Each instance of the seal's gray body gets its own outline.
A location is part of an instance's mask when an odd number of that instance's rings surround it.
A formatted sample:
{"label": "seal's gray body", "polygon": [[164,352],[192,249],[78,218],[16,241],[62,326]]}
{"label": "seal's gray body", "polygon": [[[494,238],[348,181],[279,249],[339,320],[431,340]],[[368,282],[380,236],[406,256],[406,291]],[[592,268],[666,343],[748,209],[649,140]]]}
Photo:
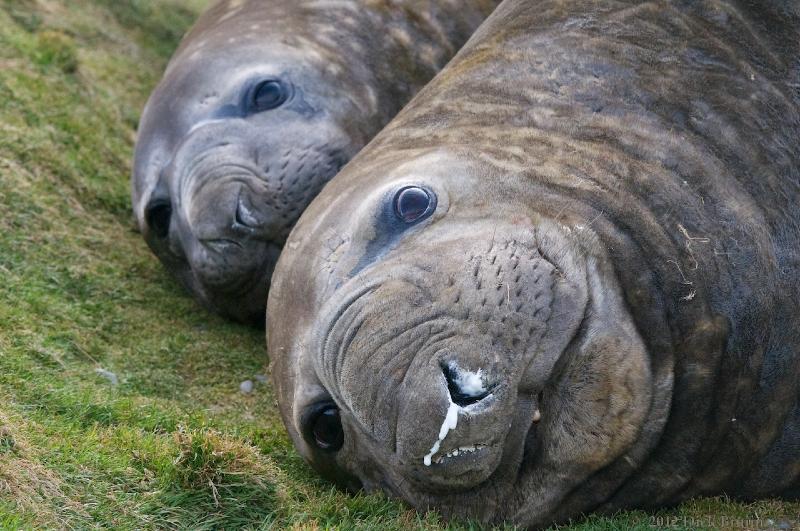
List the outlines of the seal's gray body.
{"label": "seal's gray body", "polygon": [[[284,421],[300,453],[320,471],[348,484],[383,490],[421,508],[436,507],[446,514],[540,526],[591,511],[661,507],[695,496],[724,493],[741,498],[800,496],[800,94],[800,13],[796,3],[707,0],[695,2],[557,1],[506,0],[458,55],[312,203],[295,228],[277,267],[268,306],[268,336],[273,376]],[[327,401],[340,417],[343,442],[339,451],[322,450],[306,412]],[[430,214],[411,224],[393,214],[403,211],[402,192],[410,187],[437,199]]]}
{"label": "seal's gray body", "polygon": [[[298,216],[323,185],[443,66],[499,1],[495,0],[348,0],[326,1],[298,0],[223,0],[207,11],[185,38],[144,111],[139,131],[132,182],[134,211],[147,242],[172,273],[207,307],[239,320],[262,322],[269,279],[281,247]],[[276,86],[272,105],[257,104],[259,87],[271,81]]]}

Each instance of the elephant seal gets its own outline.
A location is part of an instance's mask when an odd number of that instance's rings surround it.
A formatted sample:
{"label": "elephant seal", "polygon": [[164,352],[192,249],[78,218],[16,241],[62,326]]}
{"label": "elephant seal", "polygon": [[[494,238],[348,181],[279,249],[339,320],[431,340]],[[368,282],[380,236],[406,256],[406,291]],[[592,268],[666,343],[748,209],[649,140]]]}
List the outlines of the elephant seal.
{"label": "elephant seal", "polygon": [[382,490],[421,509],[436,508],[446,516],[541,527],[593,511],[662,507],[696,496],[724,493],[737,498],[800,497],[800,81],[800,9],[795,2],[731,0],[685,2],[596,0],[506,0],[448,65],[313,201],[292,232],[275,272],[268,305],[268,342],[274,385],[285,425],[300,454],[321,473],[353,489]]}
{"label": "elephant seal", "polygon": [[304,208],[330,178],[385,125],[416,92],[438,72],[500,1],[496,0],[221,0],[205,13],[182,42],[143,112],[136,149],[132,182],[134,212],[147,243],[174,276],[206,307],[235,319],[263,323],[269,279],[286,236]]}

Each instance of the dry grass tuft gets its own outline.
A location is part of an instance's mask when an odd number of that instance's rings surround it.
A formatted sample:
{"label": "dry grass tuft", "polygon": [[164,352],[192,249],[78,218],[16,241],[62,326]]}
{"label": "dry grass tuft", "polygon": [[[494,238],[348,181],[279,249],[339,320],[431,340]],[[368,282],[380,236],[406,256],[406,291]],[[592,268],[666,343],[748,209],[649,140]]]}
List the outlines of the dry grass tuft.
{"label": "dry grass tuft", "polygon": [[244,486],[249,486],[266,491],[271,490],[273,478],[279,473],[276,467],[254,447],[241,441],[226,436],[220,432],[212,429],[194,430],[180,429],[172,435],[180,453],[173,462],[182,488],[199,490],[208,489],[213,497],[215,506],[220,506],[220,493],[227,493]]}
{"label": "dry grass tuft", "polygon": [[18,419],[12,421],[9,415],[0,409],[0,495],[13,499],[19,511],[34,515],[34,522],[40,526],[54,528],[61,525],[63,515],[67,513],[84,517],[89,517],[83,506],[65,493],[66,487],[61,477],[54,471],[49,469],[42,464],[38,455],[28,442],[20,427],[22,421]]}

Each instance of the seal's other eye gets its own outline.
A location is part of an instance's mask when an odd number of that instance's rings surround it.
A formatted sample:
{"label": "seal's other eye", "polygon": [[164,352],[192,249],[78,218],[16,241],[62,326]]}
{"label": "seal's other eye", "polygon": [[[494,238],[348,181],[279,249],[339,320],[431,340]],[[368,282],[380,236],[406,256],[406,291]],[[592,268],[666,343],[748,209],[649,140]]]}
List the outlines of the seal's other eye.
{"label": "seal's other eye", "polygon": [[288,87],[280,81],[276,80],[268,80],[260,83],[256,86],[252,94],[252,107],[257,112],[274,109],[282,105],[288,99],[289,93]]}
{"label": "seal's other eye", "polygon": [[153,231],[156,236],[161,239],[166,238],[169,232],[172,210],[171,205],[169,201],[161,200],[156,200],[148,204],[145,210],[145,218],[148,225]]}
{"label": "seal's other eye", "polygon": [[313,407],[309,413],[305,422],[306,439],[310,443],[314,444],[317,448],[326,452],[336,452],[343,446],[344,440],[344,433],[341,421],[339,409],[336,405],[331,402],[327,402]]}
{"label": "seal's other eye", "polygon": [[395,197],[395,211],[398,217],[406,223],[413,223],[420,220],[427,215],[431,213],[434,200],[431,193],[422,188],[414,186],[409,186],[398,191]]}

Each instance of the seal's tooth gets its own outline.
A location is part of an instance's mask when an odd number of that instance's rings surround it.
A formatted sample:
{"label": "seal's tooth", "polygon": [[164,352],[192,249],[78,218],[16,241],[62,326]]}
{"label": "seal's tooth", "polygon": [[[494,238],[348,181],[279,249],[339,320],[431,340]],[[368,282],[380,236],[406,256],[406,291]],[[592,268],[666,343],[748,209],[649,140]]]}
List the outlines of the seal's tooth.
{"label": "seal's tooth", "polygon": [[486,448],[486,445],[482,445],[469,445],[456,448],[433,460],[434,463],[438,464],[442,462],[445,458],[450,458],[469,453],[473,453],[479,450]]}

